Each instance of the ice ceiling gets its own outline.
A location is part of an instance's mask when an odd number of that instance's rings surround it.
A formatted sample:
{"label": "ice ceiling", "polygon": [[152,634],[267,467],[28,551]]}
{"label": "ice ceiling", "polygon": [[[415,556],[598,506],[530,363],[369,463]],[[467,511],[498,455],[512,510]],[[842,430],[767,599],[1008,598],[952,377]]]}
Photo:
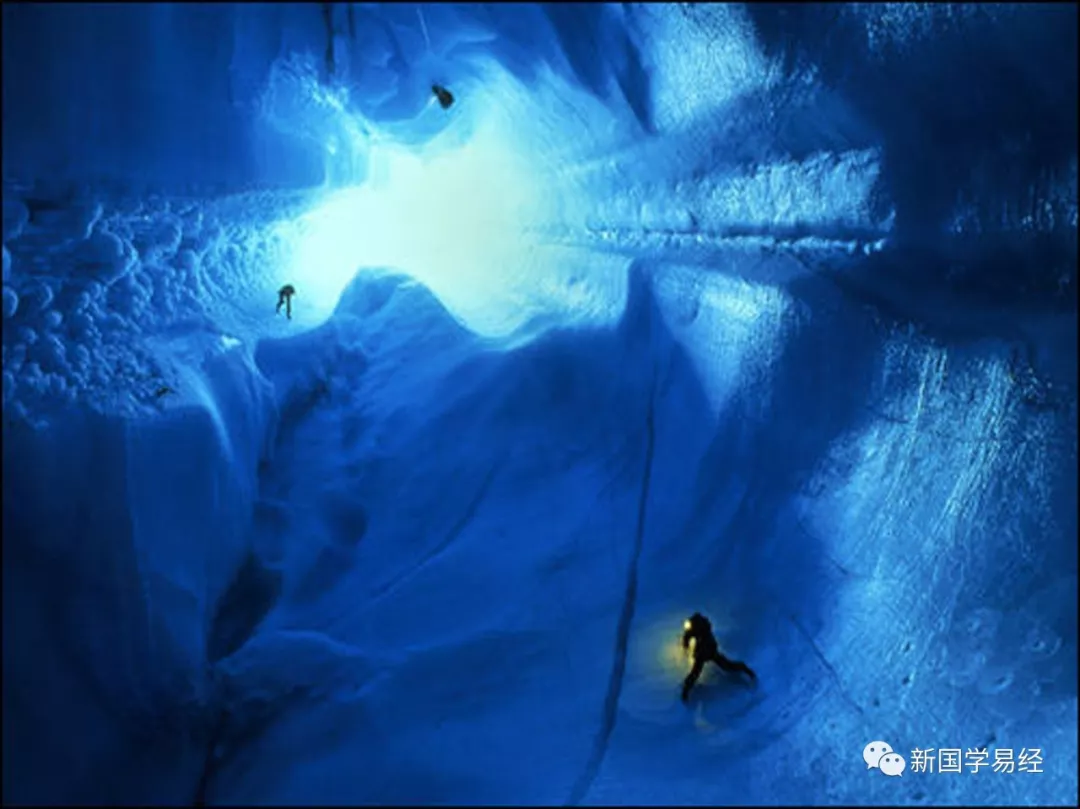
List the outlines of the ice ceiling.
{"label": "ice ceiling", "polygon": [[[865,804],[1074,804],[1077,790],[1076,453],[1077,24],[1075,5],[835,4],[3,4],[4,801],[16,803]],[[722,648],[759,672],[756,690],[708,673],[687,706],[677,696],[688,664],[677,643],[684,618],[699,609],[712,617]],[[865,766],[863,748],[881,739],[907,760],[901,778]],[[951,748],[960,749],[961,774],[925,769]],[[296,287],[291,319],[273,309],[284,284]]]}

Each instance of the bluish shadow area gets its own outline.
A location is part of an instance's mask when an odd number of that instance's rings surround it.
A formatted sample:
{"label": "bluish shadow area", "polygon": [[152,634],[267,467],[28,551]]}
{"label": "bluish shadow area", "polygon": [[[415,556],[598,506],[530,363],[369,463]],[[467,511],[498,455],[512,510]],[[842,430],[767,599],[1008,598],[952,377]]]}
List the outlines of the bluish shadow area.
{"label": "bluish shadow area", "polygon": [[[945,290],[972,303],[1061,309],[1076,308],[1076,223],[1068,221],[1069,202],[1075,217],[1077,127],[1077,9],[1075,4],[1032,4],[938,7],[890,15],[873,6],[860,10],[838,4],[767,4],[747,7],[766,51],[792,69],[813,65],[825,85],[840,92],[878,132],[883,150],[882,195],[895,205],[896,219],[888,250],[865,265],[858,283],[872,290],[884,276],[893,287]],[[1051,220],[1042,206],[1054,206]]]}
{"label": "bluish shadow area", "polygon": [[588,4],[548,3],[541,6],[551,23],[555,34],[554,41],[569,64],[575,84],[582,86],[601,99],[607,97],[610,91],[608,84],[613,82],[619,89],[645,135],[653,130],[649,92],[649,80],[636,47],[623,23],[624,9],[612,4]]}
{"label": "bluish shadow area", "polygon": [[530,78],[543,63],[602,98],[620,90],[643,128],[649,130],[648,80],[617,5],[515,5],[509,9],[440,7],[422,4],[177,4],[52,4],[12,3],[4,6],[4,111],[3,158],[5,179],[49,185],[49,194],[59,194],[69,184],[135,191],[207,195],[253,189],[312,187],[325,182],[352,182],[364,175],[362,150],[339,149],[333,160],[326,149],[331,142],[355,137],[348,124],[364,126],[327,102],[330,95],[348,87],[350,112],[392,127],[399,142],[423,142],[456,119],[430,107],[432,83],[468,85],[477,58],[499,60],[520,77]]}
{"label": "bluish shadow area", "polygon": [[[623,692],[645,688],[661,700],[677,701],[679,678],[643,672],[630,660],[634,638],[674,605],[689,611],[722,601],[745,620],[727,639],[753,660],[770,658],[776,609],[761,596],[782,594],[782,605],[815,633],[834,620],[826,549],[792,529],[789,501],[838,436],[859,422],[874,342],[860,338],[861,350],[834,364],[825,361],[853,332],[823,323],[796,334],[780,359],[715,421],[692,365],[659,314],[643,266],[633,270],[627,311],[615,330],[554,332],[516,351],[475,353],[444,375],[440,348],[425,355],[433,371],[429,417],[414,424],[404,407],[388,445],[372,459],[356,455],[369,429],[384,433],[359,400],[346,413],[335,362],[326,367],[331,389],[291,429],[279,431],[275,462],[264,477],[263,500],[280,503],[283,516],[307,502],[313,480],[325,480],[373,510],[367,532],[348,565],[340,564],[322,592],[309,592],[302,570],[283,596],[289,627],[306,627],[300,616],[328,609],[358,616],[335,621],[371,628],[335,638],[362,648],[405,642],[393,627],[409,627],[425,615],[411,579],[424,573],[426,598],[438,598],[440,615],[426,619],[440,626],[453,624],[456,606],[475,599],[458,587],[500,588],[483,576],[514,579],[551,547],[550,580],[537,581],[546,606],[532,603],[528,590],[487,606],[491,632],[553,631],[552,600],[562,587],[577,596],[558,599],[570,622],[563,652],[536,656],[534,666],[561,670],[563,655],[592,676],[569,683],[545,677],[546,705],[514,702],[516,676],[498,680],[446,661],[433,679],[407,666],[392,674],[385,699],[375,693],[356,719],[377,727],[401,710],[438,713],[442,690],[463,687],[479,713],[497,712],[524,728],[544,725],[573,702],[577,739],[563,739],[553,728],[534,736],[518,732],[510,750],[478,741],[491,733],[481,721],[452,732],[474,751],[467,762],[438,734],[430,735],[425,717],[373,745],[358,728],[331,739],[303,721],[305,697],[268,720],[233,714],[222,734],[239,769],[207,792],[220,801],[254,795],[343,802],[379,800],[396,804],[447,800],[443,779],[423,776],[423,766],[458,773],[462,799],[551,803],[588,793],[623,722]],[[304,388],[321,361],[313,338],[263,346],[259,364],[288,400],[288,378]],[[283,733],[302,732],[313,746],[287,782],[236,792],[238,778],[248,783]],[[470,342],[469,336],[441,312],[422,318],[422,335],[405,341],[409,351]],[[337,316],[373,317],[383,308],[391,282],[348,289]],[[353,748],[381,776],[359,781],[330,763],[316,767],[318,749],[329,763]],[[393,762],[420,736],[428,746],[419,775],[406,777]],[[456,569],[453,555],[479,542],[488,561],[478,570]],[[516,519],[557,494],[557,512],[541,523]],[[764,745],[782,733],[793,716],[758,718],[773,729],[748,743]],[[768,673],[776,691],[802,687],[776,667]],[[444,530],[432,530],[431,514],[461,511]],[[597,580],[588,565],[610,552],[612,563]],[[279,535],[282,527],[270,518],[255,526],[259,534]],[[781,391],[768,407],[755,398],[775,383]],[[450,637],[473,631],[465,609]],[[831,393],[808,405],[805,395],[820,383]],[[529,661],[534,659],[524,637],[514,645]],[[595,639],[584,656],[575,635]],[[437,304],[409,301],[414,315]]]}
{"label": "bluish shadow area", "polygon": [[[780,353],[767,372],[767,379],[742,387],[721,416],[719,428],[695,477],[702,517],[721,502],[714,492],[724,485],[725,470],[742,469],[748,484],[739,506],[726,525],[723,555],[714,575],[722,578],[724,588],[743,592],[743,597],[765,615],[781,602],[788,616],[797,616],[814,635],[836,618],[825,604],[831,603],[836,564],[826,547],[800,529],[798,508],[793,504],[838,438],[856,430],[870,419],[865,405],[880,368],[881,336],[871,326],[871,320],[854,307],[839,307],[828,282],[810,278],[792,290],[817,312],[830,311],[829,316],[816,316],[787,335]],[[760,576],[748,577],[737,566],[739,544],[769,543],[777,551],[762,555]],[[761,625],[750,624],[740,640],[750,646],[771,644]]]}
{"label": "bluish shadow area", "polygon": [[177,705],[177,670],[169,670],[169,653],[154,648],[144,589],[148,584],[138,562],[129,510],[123,422],[88,415],[70,419],[48,435],[35,435],[19,428],[4,431],[3,521],[4,803],[20,804],[172,802],[185,793],[184,781],[190,779],[191,732],[197,734],[198,718]]}
{"label": "bluish shadow area", "polygon": [[[626,9],[615,3],[516,3],[499,6],[494,4],[469,7],[464,16],[479,21],[494,33],[482,42],[465,41],[450,47],[446,55],[446,69],[452,72],[469,71],[468,62],[473,58],[496,59],[502,67],[527,85],[539,81],[541,68],[552,70],[567,82],[609,102],[619,94],[644,134],[653,131],[651,100],[649,90],[650,79],[628,26]],[[399,48],[395,47],[395,55],[389,64],[404,68]],[[401,4],[397,16],[408,18],[407,4]],[[435,16],[429,4],[422,13],[429,17]]]}
{"label": "bluish shadow area", "polygon": [[252,481],[269,414],[259,381],[250,375],[244,359],[234,352],[208,360],[201,370],[210,402],[126,418],[73,407],[50,413],[46,427],[5,424],[3,439],[3,533],[4,802],[18,803],[76,803],[169,804],[189,801],[194,792],[213,718],[209,661],[242,643],[274,595],[274,583],[253,566],[242,548],[250,521]]}
{"label": "bluish shadow area", "polygon": [[[52,184],[93,183],[97,193],[111,186],[130,192],[167,190],[182,193],[221,193],[258,187],[307,187],[323,181],[323,154],[320,146],[273,131],[259,120],[259,97],[270,64],[291,38],[302,42],[305,13],[309,14],[319,36],[317,6],[299,4],[283,9],[256,4],[253,16],[236,4],[9,3],[3,6],[3,162],[5,179]],[[293,33],[289,35],[286,16],[291,14]]]}
{"label": "bluish shadow area", "polygon": [[[801,522],[808,482],[827,461],[838,439],[858,430],[869,418],[864,406],[879,369],[881,338],[857,307],[837,307],[836,291],[822,279],[808,279],[798,294],[821,314],[785,331],[781,348],[765,363],[750,350],[737,388],[716,417],[707,411],[684,353],[673,351],[661,382],[654,488],[649,504],[641,577],[642,614],[637,639],[639,670],[655,658],[666,633],[676,636],[677,622],[697,609],[712,615],[724,653],[755,668],[761,681],[756,689],[735,678],[709,672],[691,696],[690,707],[678,705],[666,716],[661,705],[646,710],[648,690],[637,686],[622,713],[612,760],[590,803],[618,802],[646,786],[645,772],[660,788],[649,801],[688,801],[697,781],[703,801],[753,803],[769,800],[771,775],[767,763],[745,764],[772,749],[779,760],[797,743],[785,737],[815,712],[815,703],[828,692],[858,721],[867,709],[860,694],[848,694],[844,684],[863,675],[864,660],[822,657],[819,646],[849,620],[838,601],[848,575],[834,556],[833,539],[806,531]],[[673,704],[684,672],[665,667],[651,687],[668,690]],[[712,739],[692,731],[696,716],[705,716],[717,729]],[[774,794],[782,802],[809,800],[795,788]]]}

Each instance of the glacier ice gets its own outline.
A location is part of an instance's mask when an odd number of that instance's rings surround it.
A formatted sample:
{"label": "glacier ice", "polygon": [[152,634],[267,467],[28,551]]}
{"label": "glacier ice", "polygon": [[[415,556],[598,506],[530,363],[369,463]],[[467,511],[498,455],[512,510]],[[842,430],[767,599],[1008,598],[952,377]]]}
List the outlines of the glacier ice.
{"label": "glacier ice", "polygon": [[[601,804],[1073,804],[1077,793],[1076,315],[1077,185],[1077,11],[1073,5],[843,4],[272,4],[45,5],[3,4],[3,794],[6,803]],[[760,673],[757,690],[707,674],[687,707],[678,698],[687,663],[677,644],[683,618],[698,609],[712,618],[722,645]],[[865,767],[862,749],[880,738],[909,760],[901,779]],[[960,751],[963,773],[926,772],[922,752]],[[271,311],[283,283],[297,286],[292,321]],[[969,764],[1014,752],[1014,772]],[[452,87],[457,102],[442,110],[431,84]]]}

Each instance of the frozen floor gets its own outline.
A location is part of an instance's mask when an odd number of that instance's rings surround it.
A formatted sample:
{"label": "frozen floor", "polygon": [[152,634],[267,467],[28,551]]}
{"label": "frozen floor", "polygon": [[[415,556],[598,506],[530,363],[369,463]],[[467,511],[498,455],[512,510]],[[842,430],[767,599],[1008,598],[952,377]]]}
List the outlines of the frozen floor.
{"label": "frozen floor", "polygon": [[[1048,423],[1009,403],[1008,382],[992,348],[948,354],[877,333],[871,320],[847,310],[825,328],[806,322],[777,356],[744,353],[728,402],[716,416],[640,276],[622,324],[615,333],[558,334],[512,353],[496,353],[454,325],[419,287],[397,289],[377,311],[340,319],[331,366],[319,358],[318,341],[264,343],[257,358],[263,369],[317,366],[285,413],[272,464],[262,472],[254,546],[284,574],[281,597],[246,647],[222,663],[231,692],[241,695],[223,735],[208,799],[222,802],[553,803],[1008,803],[1064,796],[1075,782],[1074,585],[1068,547],[1011,547],[988,539],[1046,521],[1067,491],[1046,491],[1023,470],[1047,451]],[[1046,772],[950,777],[912,772],[897,780],[866,771],[861,747],[880,736],[900,749],[949,747],[1042,748]],[[759,671],[757,688],[710,673],[684,707],[677,692],[687,665],[677,648],[682,619],[699,608],[714,617],[723,648]],[[992,393],[979,412],[949,411],[971,385]],[[736,345],[713,347],[713,362],[726,365]]]}
{"label": "frozen floor", "polygon": [[[1076,680],[1075,435],[1066,412],[1038,407],[1020,395],[1010,346],[987,338],[950,349],[886,325],[822,280],[805,284],[801,298],[718,276],[698,288],[713,310],[757,305],[752,325],[708,326],[709,339],[689,339],[706,311],[666,295],[683,271],[634,262],[624,317],[614,329],[556,330],[526,346],[504,351],[458,326],[423,286],[390,276],[358,279],[329,323],[301,337],[262,340],[251,363],[237,347],[207,361],[203,397],[165,405],[156,419],[93,419],[40,433],[12,427],[5,439],[5,585],[5,641],[5,659],[21,660],[5,680],[6,731],[24,728],[5,762],[27,796],[130,802],[609,804],[1066,802],[1076,784]],[[1040,750],[1042,772],[883,775],[864,766],[861,750],[878,738],[900,751],[945,747]],[[757,669],[757,688],[709,672],[685,707],[677,696],[687,665],[677,646],[683,618],[698,609],[713,617],[723,649]],[[88,761],[82,744],[57,748],[56,733],[103,734]],[[59,702],[27,701],[46,683]],[[137,776],[116,767],[125,760],[141,761]],[[59,510],[42,496],[68,490]]]}

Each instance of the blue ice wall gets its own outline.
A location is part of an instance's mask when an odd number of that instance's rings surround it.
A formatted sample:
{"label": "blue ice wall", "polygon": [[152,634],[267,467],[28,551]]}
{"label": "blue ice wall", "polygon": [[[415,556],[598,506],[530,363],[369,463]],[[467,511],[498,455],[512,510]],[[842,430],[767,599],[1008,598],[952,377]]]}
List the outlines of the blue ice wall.
{"label": "blue ice wall", "polygon": [[[1077,792],[1077,46],[1075,5],[352,4],[3,4],[3,787],[5,803],[306,803],[1075,805]],[[709,670],[683,705],[682,621],[695,610],[709,614],[724,652],[756,669],[757,686]],[[864,750],[881,740],[905,759],[899,777]],[[291,318],[274,309],[284,283],[296,286]],[[436,102],[433,84],[454,92],[449,109]]]}

